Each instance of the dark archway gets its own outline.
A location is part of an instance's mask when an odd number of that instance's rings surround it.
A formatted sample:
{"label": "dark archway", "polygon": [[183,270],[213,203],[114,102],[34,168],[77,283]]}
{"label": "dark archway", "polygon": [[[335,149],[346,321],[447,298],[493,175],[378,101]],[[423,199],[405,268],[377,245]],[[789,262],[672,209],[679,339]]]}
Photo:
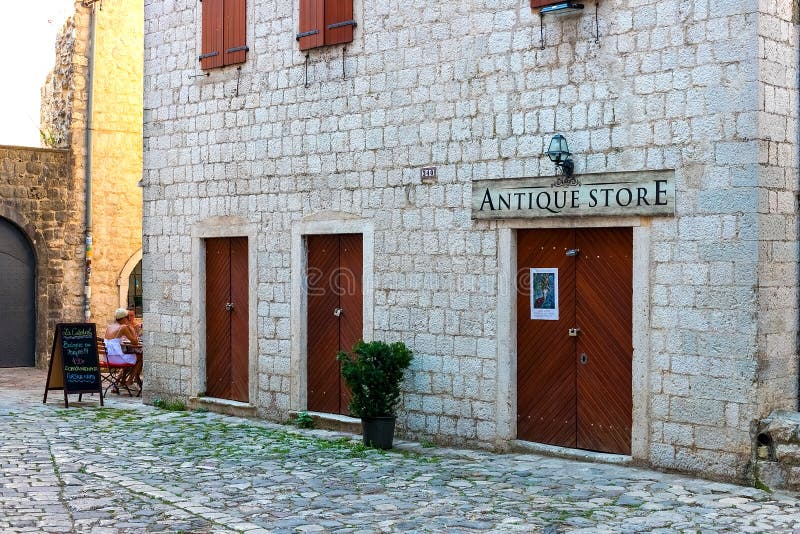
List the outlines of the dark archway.
{"label": "dark archway", "polygon": [[142,307],[142,262],[140,259],[139,261],[129,275],[127,302],[127,308],[134,307],[135,311],[136,317],[142,317],[143,308]]}
{"label": "dark archway", "polygon": [[36,271],[35,256],[29,240],[20,229],[8,220],[0,217],[0,283],[0,309],[4,318],[0,323],[0,367],[35,366],[35,279]]}

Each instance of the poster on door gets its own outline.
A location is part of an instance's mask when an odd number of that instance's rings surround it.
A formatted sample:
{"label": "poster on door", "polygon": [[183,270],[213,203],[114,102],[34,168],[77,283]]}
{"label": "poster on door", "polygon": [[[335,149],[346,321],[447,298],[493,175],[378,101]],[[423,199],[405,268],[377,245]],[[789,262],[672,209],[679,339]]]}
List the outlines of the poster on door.
{"label": "poster on door", "polygon": [[530,294],[531,301],[530,306],[532,320],[559,320],[558,287],[558,268],[530,268],[530,274],[531,289]]}

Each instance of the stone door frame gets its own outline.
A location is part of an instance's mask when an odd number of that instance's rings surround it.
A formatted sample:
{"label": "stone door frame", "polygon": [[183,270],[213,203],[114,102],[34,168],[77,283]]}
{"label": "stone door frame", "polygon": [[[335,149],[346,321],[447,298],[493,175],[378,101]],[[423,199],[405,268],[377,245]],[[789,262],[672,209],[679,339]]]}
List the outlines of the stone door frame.
{"label": "stone door frame", "polygon": [[187,393],[189,397],[197,397],[206,391],[206,306],[205,239],[210,238],[235,237],[245,237],[248,241],[248,349],[249,403],[225,402],[255,407],[258,397],[258,372],[257,307],[258,303],[257,290],[257,244],[258,226],[240,217],[224,216],[211,218],[192,224],[191,231],[192,280],[191,284],[192,298],[191,303],[192,319],[191,330],[192,334],[191,369],[191,391]]}
{"label": "stone door frame", "polygon": [[305,236],[317,234],[361,234],[363,247],[362,270],[363,317],[362,321],[363,339],[368,341],[373,339],[374,323],[374,226],[370,221],[358,218],[352,214],[337,212],[323,212],[293,223],[291,234],[291,341],[290,386],[290,410],[299,411],[307,409],[307,389],[308,382],[307,351],[307,296],[304,290],[304,278],[307,267],[307,254]]}
{"label": "stone door frame", "polygon": [[498,441],[508,443],[516,440],[517,397],[516,384],[517,365],[516,296],[517,248],[517,230],[524,229],[615,227],[633,227],[633,272],[632,329],[633,358],[632,369],[632,389],[633,405],[631,439],[631,458],[646,459],[649,454],[649,416],[650,320],[650,219],[645,217],[625,218],[612,218],[591,219],[512,221],[498,221],[498,304],[497,355],[498,372],[496,405]]}

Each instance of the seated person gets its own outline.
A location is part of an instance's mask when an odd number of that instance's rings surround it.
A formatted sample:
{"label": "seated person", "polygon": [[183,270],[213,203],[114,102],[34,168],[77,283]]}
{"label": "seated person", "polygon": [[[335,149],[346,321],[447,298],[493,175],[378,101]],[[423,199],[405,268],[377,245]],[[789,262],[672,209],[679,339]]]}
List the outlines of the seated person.
{"label": "seated person", "polygon": [[129,325],[133,328],[136,333],[138,337],[141,337],[143,329],[143,325],[142,322],[137,320],[135,314],[135,306],[130,306],[126,309],[128,310],[128,315]]}
{"label": "seated person", "polygon": [[139,340],[138,336],[134,328],[129,325],[128,312],[125,308],[118,308],[114,315],[115,321],[107,326],[104,339],[109,363],[116,364],[125,363],[134,364],[133,366],[125,369],[120,378],[120,385],[130,385],[138,378],[141,371],[141,364],[136,354],[128,354],[123,352],[121,343],[127,343],[138,344]]}

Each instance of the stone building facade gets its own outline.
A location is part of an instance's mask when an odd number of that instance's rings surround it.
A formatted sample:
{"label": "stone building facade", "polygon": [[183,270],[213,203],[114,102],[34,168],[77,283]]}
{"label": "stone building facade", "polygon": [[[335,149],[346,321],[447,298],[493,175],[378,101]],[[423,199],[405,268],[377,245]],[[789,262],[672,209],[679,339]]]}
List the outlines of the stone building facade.
{"label": "stone building facade", "polygon": [[[71,159],[69,151],[63,150],[0,146],[0,219],[10,222],[30,245],[35,263],[33,267],[34,319],[38,328],[34,329],[35,340],[25,346],[33,346],[36,355],[8,355],[8,343],[17,341],[4,337],[1,363],[12,357],[27,360],[27,365],[44,366],[48,360],[55,323],[81,320],[83,277],[83,206],[81,195],[80,180],[75,180],[70,171]],[[2,303],[5,325],[12,325],[17,318],[6,314],[11,303],[5,300],[9,273],[4,272]]]}
{"label": "stone building facade", "polygon": [[[82,182],[87,172],[86,142],[90,143],[89,172],[91,183],[90,311],[89,321],[105,325],[114,309],[128,304],[128,286],[130,273],[141,259],[141,203],[142,133],[143,8],[141,3],[130,0],[107,0],[93,3],[75,2],[75,13],[65,24],[57,38],[54,68],[42,88],[41,128],[45,142],[72,150],[72,173]],[[92,133],[86,136],[87,125]]]}
{"label": "stone building facade", "polygon": [[[620,448],[633,462],[739,480],[751,477],[756,424],[775,410],[798,410],[798,29],[794,1],[610,0],[561,16],[540,14],[527,0],[454,3],[354,0],[352,42],[300,50],[304,38],[299,2],[252,1],[246,4],[247,56],[243,63],[203,70],[197,58],[205,55],[200,2],[145,2],[144,269],[148,397],[178,397],[284,419],[290,411],[312,409],[314,374],[309,369],[319,325],[310,288],[319,250],[355,251],[362,303],[359,331],[366,338],[405,341],[417,354],[409,372],[398,423],[403,436],[502,449],[543,440],[529,439],[521,432],[523,404],[531,393],[522,355],[540,342],[523,337],[554,318],[533,317],[538,300],[523,295],[519,274],[549,264],[528,264],[523,247],[544,248],[549,235],[583,235],[588,244],[561,250],[559,259],[622,237],[625,290],[611,286],[612,295],[625,293],[621,314],[592,313],[588,319],[619,318],[629,359],[620,371],[629,427],[615,430],[626,443]],[[212,375],[210,355],[218,340],[208,337],[210,250],[222,243],[232,260],[240,247],[244,329],[235,338],[244,352],[244,393],[207,399]],[[572,195],[570,187],[608,187],[619,208],[592,213],[589,189],[575,189],[574,213],[535,209],[533,197],[504,197],[510,213],[491,213],[500,196],[545,188]],[[545,153],[554,134],[563,134],[573,154],[575,176],[584,186],[553,178],[554,167]],[[614,267],[597,279],[585,273],[584,291],[615,277]],[[588,322],[570,329],[570,337],[592,340]],[[592,400],[597,413],[617,402],[616,396]],[[577,376],[596,355],[581,353]],[[627,209],[638,190],[639,211]]]}
{"label": "stone building facade", "polygon": [[[35,304],[19,313],[4,308],[19,324],[6,320],[4,324],[19,337],[29,337],[12,346],[0,345],[4,356],[0,361],[0,367],[19,365],[46,366],[55,323],[89,321],[105,325],[114,309],[129,302],[129,276],[141,261],[141,190],[138,185],[142,166],[142,62],[143,6],[134,1],[108,0],[104,3],[75,1],[75,14],[68,19],[57,37],[54,68],[42,88],[41,131],[44,148],[0,147],[0,256],[13,257],[5,247],[18,246],[32,250],[31,263],[15,262],[14,274],[25,275],[29,266],[33,283],[31,298]],[[90,212],[93,246],[86,247],[87,206]],[[86,175],[91,182],[91,201],[86,203]],[[9,283],[9,272],[3,272],[4,282]],[[86,291],[86,272],[91,273]]]}

